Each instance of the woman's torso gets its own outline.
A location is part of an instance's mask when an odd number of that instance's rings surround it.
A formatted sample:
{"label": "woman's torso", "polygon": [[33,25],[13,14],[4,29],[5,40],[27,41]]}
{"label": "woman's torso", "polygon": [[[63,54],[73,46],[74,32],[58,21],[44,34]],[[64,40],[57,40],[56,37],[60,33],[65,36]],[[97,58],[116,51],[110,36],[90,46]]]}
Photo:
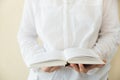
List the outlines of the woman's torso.
{"label": "woman's torso", "polygon": [[38,34],[40,38],[43,42],[47,50],[56,49],[64,49],[70,47],[78,47],[78,46],[82,48],[91,48],[95,43],[98,37],[99,30],[101,26],[102,18],[102,0],[34,0],[34,10],[35,26]]}
{"label": "woman's torso", "polygon": [[[59,49],[57,50],[62,50],[66,48],[73,47],[88,48],[92,48],[92,47],[95,43],[97,40],[99,31],[101,26],[102,20],[103,0],[34,0],[33,3],[34,3],[33,8],[34,8],[34,12],[35,26],[38,34],[40,38],[43,42],[44,46],[47,51],[52,50]],[[79,73],[74,70],[70,68],[64,68],[64,67],[59,70],[52,73],[48,73],[41,71],[38,72],[30,71],[29,80],[70,80],[106,80],[107,74],[107,73],[109,70],[110,66],[108,65],[103,68],[99,70],[92,70],[97,72],[92,75],[90,75]]]}

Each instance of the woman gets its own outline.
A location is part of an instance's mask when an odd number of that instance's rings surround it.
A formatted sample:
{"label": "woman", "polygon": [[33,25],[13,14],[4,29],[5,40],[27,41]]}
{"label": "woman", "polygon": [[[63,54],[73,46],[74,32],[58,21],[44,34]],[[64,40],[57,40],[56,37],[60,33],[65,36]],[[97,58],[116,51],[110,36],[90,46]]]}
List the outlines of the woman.
{"label": "woman", "polygon": [[[90,50],[96,54],[100,56],[100,58],[107,64],[103,65],[104,64],[98,65],[89,65],[86,68],[84,64],[71,64],[67,67],[61,66],[54,66],[41,68],[37,67],[34,67],[30,68],[30,73],[28,79],[29,80],[107,80],[108,76],[108,73],[110,69],[110,63],[113,57],[113,56],[117,50],[120,43],[120,28],[118,16],[118,11],[117,0],[25,0],[24,9],[19,31],[17,36],[21,51],[22,55],[27,67],[31,67],[30,63],[31,64],[34,65],[40,58],[39,54],[44,53],[52,51],[57,54],[56,51],[60,52],[65,50],[67,49],[68,51],[72,49],[74,53],[74,51],[81,50],[81,48],[85,48],[86,50]],[[38,44],[37,39],[39,37],[42,42],[42,44]]]}

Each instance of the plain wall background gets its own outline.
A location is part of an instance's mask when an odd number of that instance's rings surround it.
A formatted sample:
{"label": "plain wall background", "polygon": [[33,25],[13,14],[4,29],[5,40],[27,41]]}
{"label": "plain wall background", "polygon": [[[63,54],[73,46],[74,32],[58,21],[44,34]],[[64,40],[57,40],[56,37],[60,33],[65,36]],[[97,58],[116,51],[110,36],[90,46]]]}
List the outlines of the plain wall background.
{"label": "plain wall background", "polygon": [[[16,36],[19,26],[22,13],[23,6],[23,2],[25,1],[22,0],[0,0],[0,80],[27,80],[28,74],[28,70],[24,63],[22,59],[18,45]],[[120,80],[120,61],[119,63],[120,59],[120,47],[112,62],[112,66],[109,77],[110,80]]]}

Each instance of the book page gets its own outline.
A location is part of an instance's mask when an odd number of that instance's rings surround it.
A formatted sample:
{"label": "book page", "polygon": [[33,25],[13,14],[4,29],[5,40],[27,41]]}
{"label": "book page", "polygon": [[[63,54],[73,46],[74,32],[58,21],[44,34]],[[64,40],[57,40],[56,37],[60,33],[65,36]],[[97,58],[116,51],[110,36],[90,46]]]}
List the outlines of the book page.
{"label": "book page", "polygon": [[65,66],[66,62],[67,61],[63,61],[57,60],[59,61],[56,60],[52,60],[54,61],[50,61],[40,62],[39,64],[39,62],[32,65],[31,66],[31,67],[40,68],[45,67],[58,66]]}
{"label": "book page", "polygon": [[74,48],[76,49],[72,48],[68,50],[66,49],[64,52],[64,56],[66,57],[66,61],[67,60],[71,58],[80,57],[94,57],[98,58],[100,57],[89,49],[79,48]]}
{"label": "book page", "polygon": [[104,63],[100,58],[99,56],[89,49],[81,48],[68,48],[70,49],[66,49],[64,52],[64,56],[65,55],[67,61],[71,63],[78,63],[81,64],[79,63],[84,64],[104,64]]}
{"label": "book page", "polygon": [[71,58],[67,61],[70,63],[81,64],[105,64],[100,58],[92,57],[77,57],[73,58]]}
{"label": "book page", "polygon": [[47,61],[51,62],[56,60],[57,61],[64,61],[65,59],[64,60],[64,55],[62,53],[55,51],[49,51],[51,52],[42,53],[32,56],[33,63],[34,62],[36,62],[32,64],[39,63],[40,63],[49,62]]}

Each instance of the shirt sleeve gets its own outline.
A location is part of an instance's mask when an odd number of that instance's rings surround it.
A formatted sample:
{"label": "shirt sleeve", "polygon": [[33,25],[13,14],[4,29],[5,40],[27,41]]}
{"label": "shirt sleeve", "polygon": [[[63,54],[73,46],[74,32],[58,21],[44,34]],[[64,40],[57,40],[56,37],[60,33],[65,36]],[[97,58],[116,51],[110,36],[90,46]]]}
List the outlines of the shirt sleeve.
{"label": "shirt sleeve", "polygon": [[38,45],[37,38],[38,36],[36,32],[34,20],[33,5],[31,1],[32,0],[24,0],[24,5],[22,14],[22,18],[20,24],[17,37],[20,48],[20,50],[22,54],[22,56],[28,68],[29,66],[30,68],[30,63],[31,65],[34,61],[33,62],[33,57],[31,56],[38,54],[38,53],[42,53],[44,52],[44,48],[42,46]]}
{"label": "shirt sleeve", "polygon": [[[35,24],[34,9],[35,11],[34,6],[32,1],[34,0],[25,0],[24,3],[22,18],[20,24],[17,36],[17,38],[20,49],[23,59],[27,67],[31,69],[31,68],[33,69],[37,69],[40,67],[38,66],[34,66],[34,64],[39,63],[39,62],[43,56],[40,55],[47,53],[45,49],[42,44],[38,44],[38,37]],[[56,53],[60,51],[52,51],[52,53]]]}
{"label": "shirt sleeve", "polygon": [[100,57],[108,62],[110,62],[113,56],[118,48],[120,44],[120,26],[119,22],[118,7],[118,0],[109,0],[109,1],[107,0],[102,1],[104,2],[103,9],[103,16],[102,25],[99,33],[99,37],[95,45],[91,50],[98,54]]}
{"label": "shirt sleeve", "polygon": [[106,60],[106,63],[111,63],[109,62],[113,59],[112,58],[117,50],[120,44],[120,25],[119,21],[118,8],[118,0],[103,0],[103,11],[102,22],[99,32],[97,40],[95,44],[92,48],[88,48],[84,49],[86,48],[83,49],[78,47],[76,48],[68,48],[64,50],[68,53],[73,53],[73,54],[77,52],[77,53],[82,52],[82,53],[89,52],[91,54],[95,54],[99,55],[102,60]]}

